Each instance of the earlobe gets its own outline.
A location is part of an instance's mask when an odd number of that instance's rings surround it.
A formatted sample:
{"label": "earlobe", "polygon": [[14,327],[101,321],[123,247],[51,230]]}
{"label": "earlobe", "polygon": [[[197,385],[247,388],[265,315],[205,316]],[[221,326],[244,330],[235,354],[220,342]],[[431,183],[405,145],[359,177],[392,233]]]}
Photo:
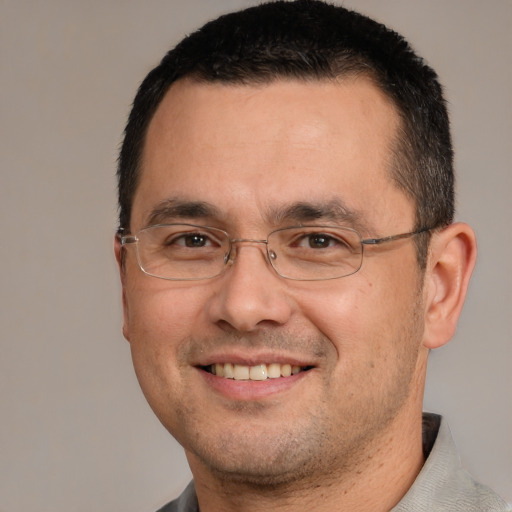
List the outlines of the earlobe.
{"label": "earlobe", "polygon": [[129,323],[129,316],[128,305],[126,295],[126,271],[124,259],[124,251],[119,239],[116,235],[114,238],[114,252],[118,267],[121,282],[122,290],[123,321],[123,327],[122,329],[123,335],[127,341],[130,341],[129,336],[129,331],[128,327]]}
{"label": "earlobe", "polygon": [[471,227],[463,223],[455,223],[433,234],[430,245],[429,256],[425,278],[426,306],[424,345],[430,349],[438,348],[448,342],[454,335],[458,319],[464,303],[469,282],[476,260],[476,241],[474,232]]}

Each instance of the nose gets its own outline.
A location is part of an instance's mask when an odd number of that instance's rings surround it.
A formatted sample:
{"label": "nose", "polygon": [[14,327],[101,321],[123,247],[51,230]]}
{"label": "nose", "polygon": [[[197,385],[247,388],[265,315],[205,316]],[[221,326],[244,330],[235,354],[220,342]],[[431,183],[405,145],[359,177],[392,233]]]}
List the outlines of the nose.
{"label": "nose", "polygon": [[217,279],[217,292],[213,295],[208,304],[208,313],[210,321],[225,329],[231,329],[240,332],[250,332],[262,327],[272,325],[276,326],[285,324],[289,319],[292,313],[291,298],[287,295],[285,280],[276,274],[267,259],[265,242],[260,240],[243,240],[244,244],[240,244],[241,240],[235,240],[236,252],[231,258],[228,269]]}

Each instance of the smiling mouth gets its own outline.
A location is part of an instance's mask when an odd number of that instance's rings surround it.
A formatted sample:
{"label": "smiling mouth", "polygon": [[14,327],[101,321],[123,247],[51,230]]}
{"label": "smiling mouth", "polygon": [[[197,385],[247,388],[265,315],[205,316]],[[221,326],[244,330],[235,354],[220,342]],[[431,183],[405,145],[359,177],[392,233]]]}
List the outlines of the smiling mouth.
{"label": "smiling mouth", "polygon": [[228,379],[241,380],[263,381],[263,380],[287,377],[312,369],[312,366],[299,366],[295,365],[274,363],[270,364],[262,364],[251,366],[227,363],[218,363],[202,367],[203,370],[216,376]]}

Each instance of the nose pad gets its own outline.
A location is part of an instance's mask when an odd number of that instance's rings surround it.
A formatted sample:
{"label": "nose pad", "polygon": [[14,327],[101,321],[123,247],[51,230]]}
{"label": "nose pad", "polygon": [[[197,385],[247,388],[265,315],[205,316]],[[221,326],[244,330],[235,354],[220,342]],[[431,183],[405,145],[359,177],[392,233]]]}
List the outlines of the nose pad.
{"label": "nose pad", "polygon": [[223,260],[226,267],[230,267],[234,265],[237,256],[237,252],[236,245],[231,245],[231,246],[228,251],[224,256]]}
{"label": "nose pad", "polygon": [[[232,266],[237,258],[237,244],[243,243],[256,244],[267,244],[267,240],[243,239],[235,239],[231,240],[232,244],[228,252],[224,256],[223,261],[225,266]],[[273,262],[277,257],[276,253],[272,250],[263,250],[266,261],[270,258]]]}

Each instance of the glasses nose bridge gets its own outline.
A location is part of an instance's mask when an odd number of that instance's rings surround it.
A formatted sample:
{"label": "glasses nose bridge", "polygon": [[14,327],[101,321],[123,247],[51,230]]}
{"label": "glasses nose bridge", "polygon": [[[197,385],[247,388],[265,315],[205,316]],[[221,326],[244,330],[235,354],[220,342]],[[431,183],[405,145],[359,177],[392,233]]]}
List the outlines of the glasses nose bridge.
{"label": "glasses nose bridge", "polygon": [[233,250],[234,247],[243,244],[250,244],[248,245],[257,244],[261,244],[265,245],[265,249],[264,253],[266,260],[268,257],[268,239],[261,239],[239,238],[235,238],[233,239],[229,239],[230,244],[230,248],[228,256],[226,262],[229,266],[233,264],[237,256],[237,249]]}
{"label": "glasses nose bridge", "polygon": [[230,239],[231,244],[248,243],[263,244],[267,245],[269,240],[265,239],[253,239],[241,238],[237,238],[235,239]]}

